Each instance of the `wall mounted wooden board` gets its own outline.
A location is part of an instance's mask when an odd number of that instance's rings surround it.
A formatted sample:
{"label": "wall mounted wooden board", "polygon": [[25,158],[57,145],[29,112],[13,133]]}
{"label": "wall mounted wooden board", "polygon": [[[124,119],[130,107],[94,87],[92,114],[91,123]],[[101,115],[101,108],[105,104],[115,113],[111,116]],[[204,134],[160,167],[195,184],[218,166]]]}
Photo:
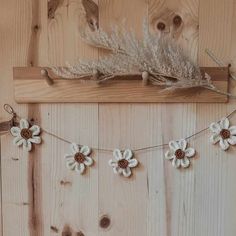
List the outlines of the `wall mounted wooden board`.
{"label": "wall mounted wooden board", "polygon": [[[54,83],[51,87],[46,82],[45,77],[41,75],[42,67],[14,67],[14,93],[16,102],[21,103],[48,103],[61,102],[65,103],[72,102],[125,102],[203,102],[216,102],[223,103],[228,101],[228,96],[215,93],[206,89],[198,88],[200,89],[181,90],[173,92],[162,92],[158,86],[149,85],[145,86],[143,85],[141,80],[139,81],[135,78],[119,79],[107,82],[103,84],[99,85],[92,81],[85,81],[65,79],[59,79],[48,69],[50,76],[53,79]],[[215,85],[221,90],[227,92],[228,90],[228,68],[226,67],[222,68],[209,67],[203,68],[212,78]]]}

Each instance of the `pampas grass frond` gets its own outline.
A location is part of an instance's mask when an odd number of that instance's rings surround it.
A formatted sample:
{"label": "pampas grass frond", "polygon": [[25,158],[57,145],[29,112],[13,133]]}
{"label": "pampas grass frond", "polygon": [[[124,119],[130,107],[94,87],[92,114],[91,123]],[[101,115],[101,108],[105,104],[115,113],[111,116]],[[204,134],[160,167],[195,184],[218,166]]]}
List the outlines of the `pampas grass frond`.
{"label": "pampas grass frond", "polygon": [[103,82],[107,80],[121,76],[137,75],[141,76],[144,71],[148,73],[149,77],[149,80],[152,84],[161,86],[166,89],[186,88],[197,87],[212,87],[211,78],[208,76],[202,75],[199,66],[192,61],[184,52],[180,46],[169,37],[165,36],[158,37],[149,33],[147,22],[144,22],[143,29],[143,39],[138,39],[133,31],[127,31],[124,26],[123,28],[113,27],[114,30],[109,34],[101,29],[97,29],[94,31],[86,31],[81,34],[84,40],[89,44],[95,47],[109,50],[110,54],[107,56],[98,60],[80,60],[73,65],[69,64],[68,63],[66,68],[53,67],[53,71],[61,77],[71,79],[81,79],[91,77],[92,79],[96,73],[98,82]]}

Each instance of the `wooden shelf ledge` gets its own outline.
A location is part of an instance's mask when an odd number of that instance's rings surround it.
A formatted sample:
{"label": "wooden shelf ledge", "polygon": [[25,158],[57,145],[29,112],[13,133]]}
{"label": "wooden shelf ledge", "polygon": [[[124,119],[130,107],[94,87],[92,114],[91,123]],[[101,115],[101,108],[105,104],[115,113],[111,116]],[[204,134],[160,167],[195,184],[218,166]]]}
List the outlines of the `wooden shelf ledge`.
{"label": "wooden shelf ledge", "polygon": [[[142,102],[146,103],[171,102],[205,102],[203,103],[210,102],[224,103],[228,101],[228,97],[202,88],[196,89],[180,90],[173,92],[164,92],[157,86],[149,85],[145,86],[142,84],[142,80],[138,81],[135,79],[120,79],[109,81],[103,84],[99,85],[92,81],[88,81],[84,82],[80,80],[61,79],[56,77],[49,68],[46,68],[54,82],[52,86],[49,86],[46,82],[45,78],[41,73],[42,67],[15,67],[13,71],[15,101],[19,103],[58,103],[95,102],[99,102],[110,103],[114,102],[125,103],[129,102],[133,103]],[[221,90],[227,92],[228,90],[228,82],[229,74],[227,67],[217,68],[219,67],[202,67],[212,78],[214,84]]]}

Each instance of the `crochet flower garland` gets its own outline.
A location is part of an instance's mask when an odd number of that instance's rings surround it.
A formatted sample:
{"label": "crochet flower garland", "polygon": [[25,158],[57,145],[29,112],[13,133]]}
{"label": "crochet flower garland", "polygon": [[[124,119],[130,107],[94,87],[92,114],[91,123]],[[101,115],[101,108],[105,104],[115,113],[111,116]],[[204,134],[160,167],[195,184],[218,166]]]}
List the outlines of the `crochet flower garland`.
{"label": "crochet flower garland", "polygon": [[[32,125],[25,119],[20,119],[19,126],[14,126],[9,130],[14,137],[13,144],[17,146],[23,146],[23,149],[27,151],[31,151],[33,146],[32,144],[40,144],[42,140],[40,136],[40,127],[37,125]],[[213,145],[219,143],[219,146],[225,151],[229,149],[230,145],[236,145],[236,126],[231,126],[229,119],[226,117],[220,120],[219,122],[215,122],[210,125],[209,128],[212,133],[210,140]],[[186,168],[190,166],[190,159],[195,156],[195,149],[191,147],[188,147],[188,143],[185,139],[181,139],[177,141],[170,141],[168,145],[169,149],[165,154],[165,159],[170,160],[174,168]],[[71,143],[70,147],[71,151],[69,154],[65,154],[66,165],[70,170],[78,172],[79,174],[83,174],[88,167],[92,166],[94,162],[90,155],[92,151],[90,147],[83,145],[79,145],[75,143]],[[132,169],[138,165],[138,160],[134,158],[134,152],[129,149],[123,151],[119,149],[115,149],[113,152],[114,159],[109,160],[108,164],[112,167],[114,173],[128,177],[132,176]],[[152,147],[163,146],[165,145],[158,145]],[[148,149],[153,147],[143,148]],[[52,134],[55,138],[57,136]],[[46,133],[51,134],[50,133],[46,131]],[[137,149],[142,151],[143,149]],[[205,129],[201,131],[200,132],[204,131]],[[13,108],[12,113],[13,115]]]}

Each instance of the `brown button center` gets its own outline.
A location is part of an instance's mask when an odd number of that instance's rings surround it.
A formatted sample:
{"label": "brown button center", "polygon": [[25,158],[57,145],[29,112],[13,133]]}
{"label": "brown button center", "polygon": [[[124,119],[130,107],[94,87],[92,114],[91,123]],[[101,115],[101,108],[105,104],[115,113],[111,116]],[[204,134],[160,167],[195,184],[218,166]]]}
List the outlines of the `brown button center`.
{"label": "brown button center", "polygon": [[76,153],[74,157],[75,161],[76,161],[81,164],[82,162],[83,164],[86,159],[84,154],[80,153]]}
{"label": "brown button center", "polygon": [[175,151],[175,155],[177,159],[183,159],[185,156],[185,152],[183,150],[179,149]]}
{"label": "brown button center", "polygon": [[230,134],[231,135],[229,130],[225,129],[222,129],[220,133],[220,134],[223,139],[227,139],[230,138]]}
{"label": "brown button center", "polygon": [[127,168],[129,163],[126,159],[122,159],[118,161],[118,166],[123,169]]}
{"label": "brown button center", "polygon": [[22,129],[20,133],[21,137],[25,139],[26,140],[30,139],[31,137],[32,139],[32,134],[31,130],[25,128],[23,129]]}

